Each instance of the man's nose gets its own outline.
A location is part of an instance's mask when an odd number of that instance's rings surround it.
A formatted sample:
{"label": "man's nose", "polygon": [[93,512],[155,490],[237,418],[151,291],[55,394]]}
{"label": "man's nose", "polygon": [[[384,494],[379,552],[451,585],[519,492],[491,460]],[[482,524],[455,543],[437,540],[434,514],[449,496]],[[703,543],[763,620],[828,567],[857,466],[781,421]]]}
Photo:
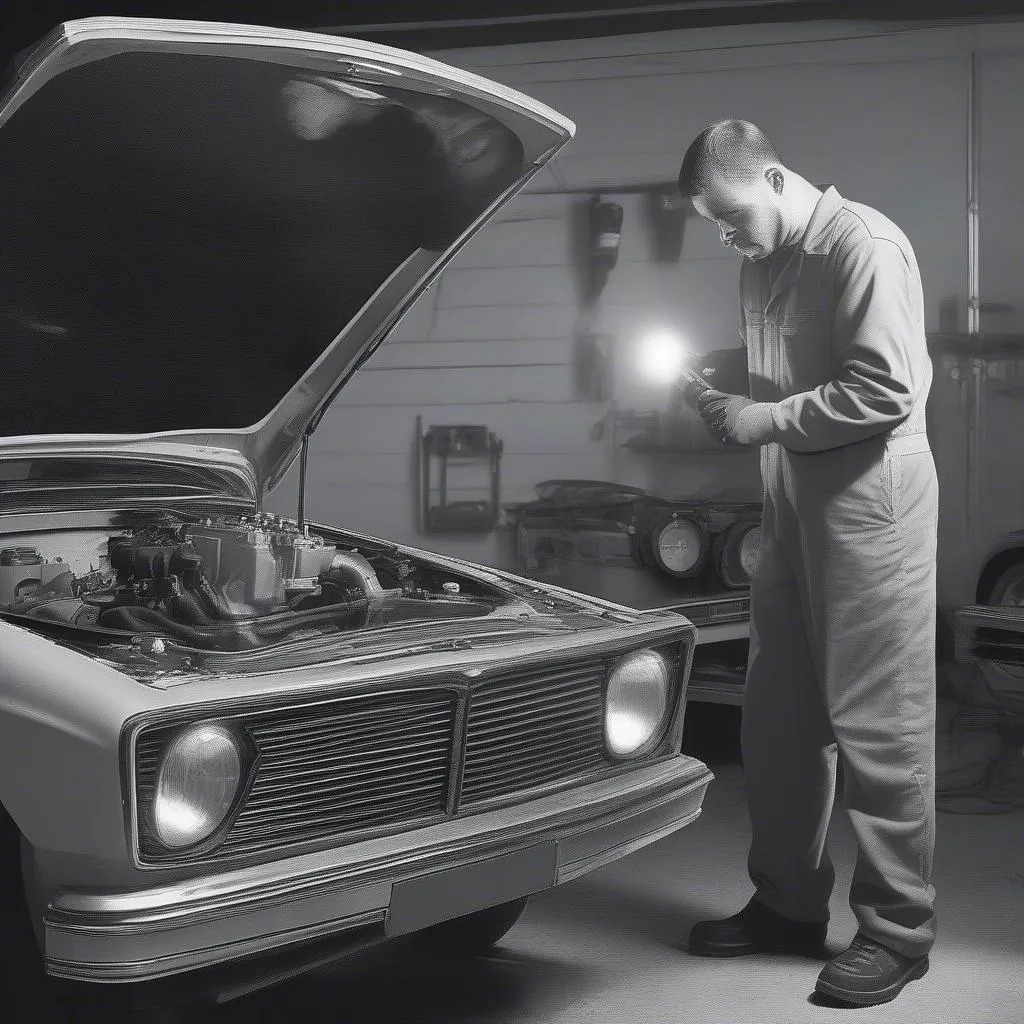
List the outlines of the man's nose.
{"label": "man's nose", "polygon": [[727,230],[723,225],[719,225],[722,244],[725,246],[731,245],[732,239],[732,232]]}

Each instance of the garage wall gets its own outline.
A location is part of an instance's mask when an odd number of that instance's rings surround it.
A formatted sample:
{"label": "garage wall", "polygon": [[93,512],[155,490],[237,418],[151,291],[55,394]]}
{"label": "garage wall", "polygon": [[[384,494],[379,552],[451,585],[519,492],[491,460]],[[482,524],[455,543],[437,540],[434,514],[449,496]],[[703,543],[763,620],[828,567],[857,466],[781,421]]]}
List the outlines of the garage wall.
{"label": "garage wall", "polygon": [[[310,518],[327,519],[497,565],[509,564],[508,534],[419,537],[416,526],[415,459],[417,415],[425,425],[484,424],[503,441],[502,502],[532,500],[536,482],[557,476],[605,478],[606,445],[589,434],[605,414],[605,404],[576,400],[572,336],[577,310],[570,268],[570,204],[564,196],[521,196],[481,233],[409,312],[389,339],[346,388],[311,441],[307,507]],[[486,475],[477,467],[452,468],[449,477],[449,500],[485,497]],[[294,469],[278,489],[292,500]]]}
{"label": "garage wall", "polygon": [[[668,391],[643,381],[630,370],[636,342],[649,326],[672,325],[701,351],[736,343],[738,258],[721,247],[714,227],[694,217],[687,222],[682,261],[670,266],[654,264],[643,197],[620,191],[632,184],[674,180],[685,145],[707,122],[722,117],[742,116],[764,126],[787,162],[813,181],[835,183],[841,193],[892,215],[915,244],[924,277],[928,329],[966,329],[966,156],[969,54],[975,49],[1024,51],[1022,27],[930,28],[818,22],[811,25],[747,26],[431,53],[435,57],[523,90],[576,120],[578,136],[551,167],[535,178],[530,190],[562,190],[562,194],[523,194],[471,242],[340,397],[313,438],[307,497],[308,514],[495,564],[508,564],[507,537],[419,537],[415,527],[414,450],[416,415],[428,424],[483,423],[505,440],[503,501],[530,500],[535,483],[551,477],[614,478],[672,495],[727,489],[757,496],[757,456],[704,449],[681,455],[636,455],[617,447],[607,404],[579,400],[575,393],[572,336],[578,313],[573,282],[573,207],[592,190],[624,206],[621,256],[602,298],[595,329],[614,338],[615,405],[620,409],[665,410]],[[296,475],[294,469],[269,502],[275,511],[293,511]]]}

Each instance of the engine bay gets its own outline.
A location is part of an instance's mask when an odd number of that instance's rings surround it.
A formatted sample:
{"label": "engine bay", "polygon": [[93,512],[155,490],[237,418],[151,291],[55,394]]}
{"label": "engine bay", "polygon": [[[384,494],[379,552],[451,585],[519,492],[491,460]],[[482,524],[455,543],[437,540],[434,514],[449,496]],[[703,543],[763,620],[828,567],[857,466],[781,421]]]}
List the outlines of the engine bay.
{"label": "engine bay", "polygon": [[173,515],[123,515],[123,529],[18,536],[18,546],[0,546],[0,613],[41,624],[50,623],[129,640],[144,637],[198,651],[250,651],[289,641],[405,621],[476,617],[489,614],[508,600],[468,577],[455,578],[431,566],[403,556],[397,548],[385,544],[354,546],[332,543],[289,520],[272,515],[185,518]]}

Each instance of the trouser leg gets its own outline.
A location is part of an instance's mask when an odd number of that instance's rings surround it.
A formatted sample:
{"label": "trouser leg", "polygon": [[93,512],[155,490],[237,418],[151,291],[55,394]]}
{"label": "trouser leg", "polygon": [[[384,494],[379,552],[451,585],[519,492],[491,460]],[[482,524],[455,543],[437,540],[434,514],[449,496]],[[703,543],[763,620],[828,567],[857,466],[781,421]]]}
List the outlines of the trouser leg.
{"label": "trouser leg", "polygon": [[829,920],[829,899],[835,876],[825,841],[835,790],[835,748],[808,647],[797,582],[779,541],[775,508],[770,496],[766,495],[757,567],[751,587],[750,649],[742,714],[741,743],[747,801],[753,833],[747,866],[758,900],[777,912],[796,920],[819,922]]}
{"label": "trouser leg", "polygon": [[826,705],[843,767],[843,798],[859,850],[849,901],[863,933],[908,956],[924,955],[934,942],[936,927],[931,880],[934,837],[935,715],[935,550],[937,487],[930,453],[900,457],[904,479],[891,494],[886,489],[891,457],[885,452],[882,464],[860,478],[862,483],[882,480],[866,493],[853,486],[844,494],[833,494],[821,512],[801,516],[811,644],[816,648]]}

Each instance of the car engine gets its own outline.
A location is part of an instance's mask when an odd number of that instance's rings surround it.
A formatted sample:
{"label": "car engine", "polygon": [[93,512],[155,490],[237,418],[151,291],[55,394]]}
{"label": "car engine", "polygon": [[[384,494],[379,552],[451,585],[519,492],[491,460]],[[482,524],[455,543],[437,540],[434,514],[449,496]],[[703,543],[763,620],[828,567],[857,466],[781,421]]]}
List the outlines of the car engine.
{"label": "car engine", "polygon": [[[287,520],[266,514],[248,517],[217,517],[188,522],[146,522],[107,536],[98,567],[75,573],[68,559],[45,560],[35,548],[22,546],[0,550],[0,611],[13,615],[136,636],[157,636],[197,650],[248,650],[299,638],[411,619],[478,616],[492,611],[492,602],[460,595],[460,583],[440,579],[392,550],[358,551],[337,546]],[[379,572],[392,586],[384,587]]]}

